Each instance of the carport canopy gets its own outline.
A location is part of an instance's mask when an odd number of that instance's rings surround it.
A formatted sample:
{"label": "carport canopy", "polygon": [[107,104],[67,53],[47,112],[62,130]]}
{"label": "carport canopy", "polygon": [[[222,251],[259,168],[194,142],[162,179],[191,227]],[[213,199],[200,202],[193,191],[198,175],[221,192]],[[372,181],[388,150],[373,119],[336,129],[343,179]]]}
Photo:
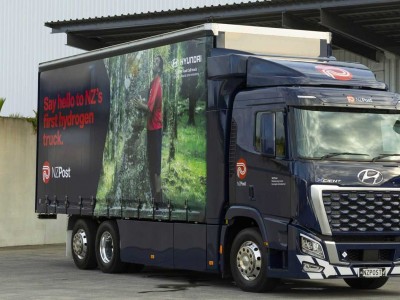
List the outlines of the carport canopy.
{"label": "carport canopy", "polygon": [[67,33],[67,45],[86,50],[92,50],[156,35],[197,25],[209,22],[244,25],[323,31],[332,31],[332,47],[343,49],[373,60],[378,60],[379,54],[386,51],[400,56],[400,1],[386,0],[337,0],[325,1],[303,0],[294,1],[290,0],[275,0],[270,1],[247,2],[235,4],[193,8],[94,18],[46,22],[45,26],[52,28],[52,33]]}

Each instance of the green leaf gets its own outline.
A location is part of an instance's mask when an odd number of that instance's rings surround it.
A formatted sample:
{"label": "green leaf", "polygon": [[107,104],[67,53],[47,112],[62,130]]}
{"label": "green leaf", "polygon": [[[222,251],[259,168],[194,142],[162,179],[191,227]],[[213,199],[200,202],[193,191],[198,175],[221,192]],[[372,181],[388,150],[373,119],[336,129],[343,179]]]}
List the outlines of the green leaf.
{"label": "green leaf", "polygon": [[1,113],[2,106],[3,106],[6,99],[4,98],[0,98],[0,111]]}

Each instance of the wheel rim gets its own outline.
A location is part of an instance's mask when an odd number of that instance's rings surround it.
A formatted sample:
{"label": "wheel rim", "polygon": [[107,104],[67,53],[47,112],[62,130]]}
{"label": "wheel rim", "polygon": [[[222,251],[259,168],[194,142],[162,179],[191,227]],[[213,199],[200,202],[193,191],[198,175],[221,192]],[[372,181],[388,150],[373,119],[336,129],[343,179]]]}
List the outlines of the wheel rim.
{"label": "wheel rim", "polygon": [[87,243],[87,238],[86,233],[83,229],[79,229],[75,234],[73,238],[72,247],[73,245],[73,251],[78,258],[82,260],[83,259],[86,257],[87,252],[88,248]]}
{"label": "wheel rim", "polygon": [[261,266],[262,262],[261,257],[261,252],[257,244],[251,241],[245,241],[240,247],[237,254],[237,267],[239,271],[243,278],[249,281],[255,280],[258,276],[261,270]]}
{"label": "wheel rim", "polygon": [[103,233],[100,240],[100,244],[99,249],[101,258],[104,263],[108,263],[112,260],[113,254],[113,242],[111,234],[107,231]]}

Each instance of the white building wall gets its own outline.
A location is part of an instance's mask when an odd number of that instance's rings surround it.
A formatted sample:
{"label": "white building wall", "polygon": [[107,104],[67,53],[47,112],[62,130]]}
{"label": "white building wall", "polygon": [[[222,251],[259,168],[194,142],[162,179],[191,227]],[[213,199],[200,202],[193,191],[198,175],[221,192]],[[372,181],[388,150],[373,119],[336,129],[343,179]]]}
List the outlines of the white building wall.
{"label": "white building wall", "polygon": [[36,135],[31,124],[22,119],[0,117],[0,247],[26,245],[35,245],[59,243],[65,243],[67,219],[66,215],[58,215],[57,220],[39,220],[35,212],[36,152]]}
{"label": "white building wall", "polygon": [[373,71],[375,75],[377,80],[386,83],[388,86],[390,91],[396,92],[400,92],[400,59],[399,57],[387,52],[378,57],[378,62],[363,57],[355,54],[351,52],[343,50],[334,50],[333,53],[337,60],[341,61],[352,62],[357,62],[365,65]]}
{"label": "white building wall", "polygon": [[238,3],[243,1],[227,0],[141,0],[35,0],[0,0],[0,98],[7,98],[1,112],[0,116],[7,116],[14,114],[25,116],[33,116],[37,106],[37,71],[38,63],[80,53],[80,50],[66,46],[66,34],[51,34],[51,29],[44,26],[45,22],[61,20],[65,20],[139,13],[152,11],[171,10],[194,7]]}

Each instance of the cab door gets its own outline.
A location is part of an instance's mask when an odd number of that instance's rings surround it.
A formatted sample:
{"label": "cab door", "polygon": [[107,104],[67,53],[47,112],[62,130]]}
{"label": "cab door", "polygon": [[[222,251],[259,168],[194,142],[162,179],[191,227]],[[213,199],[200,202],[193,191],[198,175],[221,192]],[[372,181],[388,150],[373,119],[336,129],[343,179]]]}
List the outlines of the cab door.
{"label": "cab door", "polygon": [[232,198],[235,203],[256,208],[264,215],[275,216],[289,218],[291,210],[290,204],[291,190],[291,185],[288,155],[288,148],[287,121],[284,103],[277,97],[260,97],[258,92],[255,96],[250,93],[238,96],[239,101],[235,102],[232,118],[232,122],[236,130],[236,144],[234,154],[235,170],[231,178],[232,192],[236,194]]}

